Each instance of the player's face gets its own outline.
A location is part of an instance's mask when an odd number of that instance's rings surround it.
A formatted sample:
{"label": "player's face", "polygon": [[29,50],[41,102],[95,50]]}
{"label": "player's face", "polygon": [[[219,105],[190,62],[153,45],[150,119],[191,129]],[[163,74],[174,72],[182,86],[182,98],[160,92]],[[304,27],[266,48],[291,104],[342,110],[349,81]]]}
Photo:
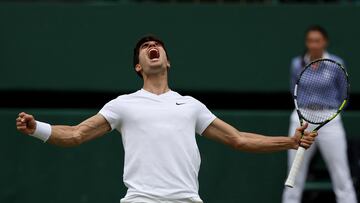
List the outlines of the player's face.
{"label": "player's face", "polygon": [[136,67],[137,72],[138,71],[142,71],[143,74],[147,75],[152,74],[156,74],[160,73],[167,72],[167,67],[170,67],[165,51],[161,44],[155,41],[149,41],[144,43],[140,46],[139,55],[139,63]]}
{"label": "player's face", "polygon": [[307,34],[306,39],[306,46],[308,51],[308,55],[309,53],[311,57],[320,58],[321,58],[323,54],[326,49],[327,45],[327,41],[322,34],[318,31],[311,31]]}

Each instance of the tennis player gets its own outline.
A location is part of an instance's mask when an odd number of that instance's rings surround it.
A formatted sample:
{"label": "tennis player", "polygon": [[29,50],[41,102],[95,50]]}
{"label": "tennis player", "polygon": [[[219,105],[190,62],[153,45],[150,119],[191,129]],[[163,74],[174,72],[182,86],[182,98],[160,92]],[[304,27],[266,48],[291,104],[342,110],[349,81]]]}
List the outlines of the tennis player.
{"label": "tennis player", "polygon": [[[283,203],[300,203],[308,169],[309,163],[315,152],[316,148],[319,149],[328,167],[337,201],[339,203],[357,203],[356,196],[350,174],[347,153],[346,141],[344,128],[341,120],[341,116],[337,116],[337,117],[319,130],[318,132],[321,136],[318,137],[315,146],[306,151],[303,162],[295,179],[295,187],[291,188],[285,187],[283,195]],[[294,86],[299,77],[300,73],[307,64],[312,61],[321,58],[326,58],[331,59],[343,64],[343,60],[337,56],[329,53],[326,50],[328,39],[328,35],[325,29],[320,26],[316,25],[308,28],[305,34],[305,38],[306,50],[302,56],[295,57],[292,61],[291,66],[291,92],[293,93]],[[299,121],[298,114],[294,111],[291,116],[290,122],[289,133],[290,134],[297,128]],[[288,158],[289,168],[290,168],[297,151],[291,150],[288,153]],[[312,95],[312,99],[321,98],[316,95]],[[316,128],[310,124],[309,129]],[[320,88],[327,87],[322,85]]]}
{"label": "tennis player", "polygon": [[204,104],[190,96],[182,96],[168,87],[168,74],[170,63],[164,44],[161,40],[153,36],[146,36],[138,41],[135,47],[133,59],[135,71],[143,80],[143,88],[131,94],[122,95],[107,103],[98,113],[79,124],[74,126],[53,125],[35,120],[34,116],[21,112],[16,120],[17,129],[21,132],[35,137],[51,144],[67,147],[72,146],[77,146],[83,143],[102,136],[108,132],[115,129],[121,133],[125,154],[123,181],[128,189],[125,197],[121,199],[121,203],[159,203],[163,202],[182,203],[202,203],[198,193],[198,174],[200,166],[200,156],[195,137],[196,133],[225,144],[239,150],[251,152],[272,152],[282,150],[297,149],[299,144],[307,149],[313,143],[316,133],[305,132],[305,136],[300,138],[307,125],[297,128],[292,137],[271,137],[251,133],[241,132],[218,118],[208,110]]}

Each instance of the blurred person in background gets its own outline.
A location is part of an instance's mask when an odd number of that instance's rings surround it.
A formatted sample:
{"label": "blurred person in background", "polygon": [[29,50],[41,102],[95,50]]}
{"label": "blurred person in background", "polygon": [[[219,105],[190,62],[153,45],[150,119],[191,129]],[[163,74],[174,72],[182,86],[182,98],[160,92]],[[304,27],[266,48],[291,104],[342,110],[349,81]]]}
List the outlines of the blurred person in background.
{"label": "blurred person in background", "polygon": [[[306,151],[303,162],[300,168],[299,173],[296,177],[294,188],[285,187],[283,194],[282,203],[300,203],[309,166],[311,159],[315,153],[317,147],[318,148],[328,168],[336,198],[338,203],[357,203],[354,187],[351,178],[347,154],[347,146],[344,127],[340,116],[338,116],[318,131],[319,135],[314,146]],[[291,86],[291,93],[293,93],[295,84],[299,77],[301,72],[306,65],[312,61],[322,58],[326,58],[334,60],[344,65],[344,61],[339,57],[326,51],[329,39],[327,32],[324,28],[318,25],[313,25],[308,28],[305,33],[305,43],[306,49],[302,55],[294,58],[291,63],[291,76],[290,80]],[[299,123],[299,119],[295,110],[291,113],[289,132],[293,132],[296,127]],[[290,168],[294,159],[296,152],[295,150],[289,150],[288,155],[288,167]],[[316,127],[309,125],[310,131]]]}

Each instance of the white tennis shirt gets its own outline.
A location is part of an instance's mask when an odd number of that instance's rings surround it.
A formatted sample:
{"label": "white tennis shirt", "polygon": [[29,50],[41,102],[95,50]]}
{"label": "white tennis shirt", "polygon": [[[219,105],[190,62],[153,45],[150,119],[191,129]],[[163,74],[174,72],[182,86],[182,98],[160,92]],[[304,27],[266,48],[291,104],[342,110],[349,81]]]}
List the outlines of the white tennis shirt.
{"label": "white tennis shirt", "polygon": [[192,97],[188,96],[183,96],[171,90],[161,95],[157,95],[142,89],[134,93],[120,96],[106,104],[99,112],[109,123],[112,129],[116,129],[121,133],[125,154],[123,180],[128,189],[126,197],[137,196],[147,196],[164,198],[169,199],[179,199],[193,197],[198,197],[198,174],[201,160],[195,137],[195,133],[202,134],[203,132],[216,117],[209,111],[205,105]]}

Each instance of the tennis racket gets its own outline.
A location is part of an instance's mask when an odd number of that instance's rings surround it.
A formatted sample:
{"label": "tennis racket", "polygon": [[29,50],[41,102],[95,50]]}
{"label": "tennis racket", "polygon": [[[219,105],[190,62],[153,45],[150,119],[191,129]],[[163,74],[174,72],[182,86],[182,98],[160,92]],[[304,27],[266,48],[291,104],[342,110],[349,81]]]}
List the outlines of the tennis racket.
{"label": "tennis racket", "polygon": [[[317,125],[317,126],[313,131],[315,132],[337,116],[341,112],[348,101],[349,95],[349,86],[348,75],[344,67],[339,63],[330,59],[318,59],[308,64],[303,70],[295,86],[293,96],[296,110],[300,121],[300,126],[305,121],[309,123]],[[297,151],[287,179],[285,185],[289,187],[294,187],[295,177],[296,177],[303,160],[305,150],[306,149],[300,146]]]}

